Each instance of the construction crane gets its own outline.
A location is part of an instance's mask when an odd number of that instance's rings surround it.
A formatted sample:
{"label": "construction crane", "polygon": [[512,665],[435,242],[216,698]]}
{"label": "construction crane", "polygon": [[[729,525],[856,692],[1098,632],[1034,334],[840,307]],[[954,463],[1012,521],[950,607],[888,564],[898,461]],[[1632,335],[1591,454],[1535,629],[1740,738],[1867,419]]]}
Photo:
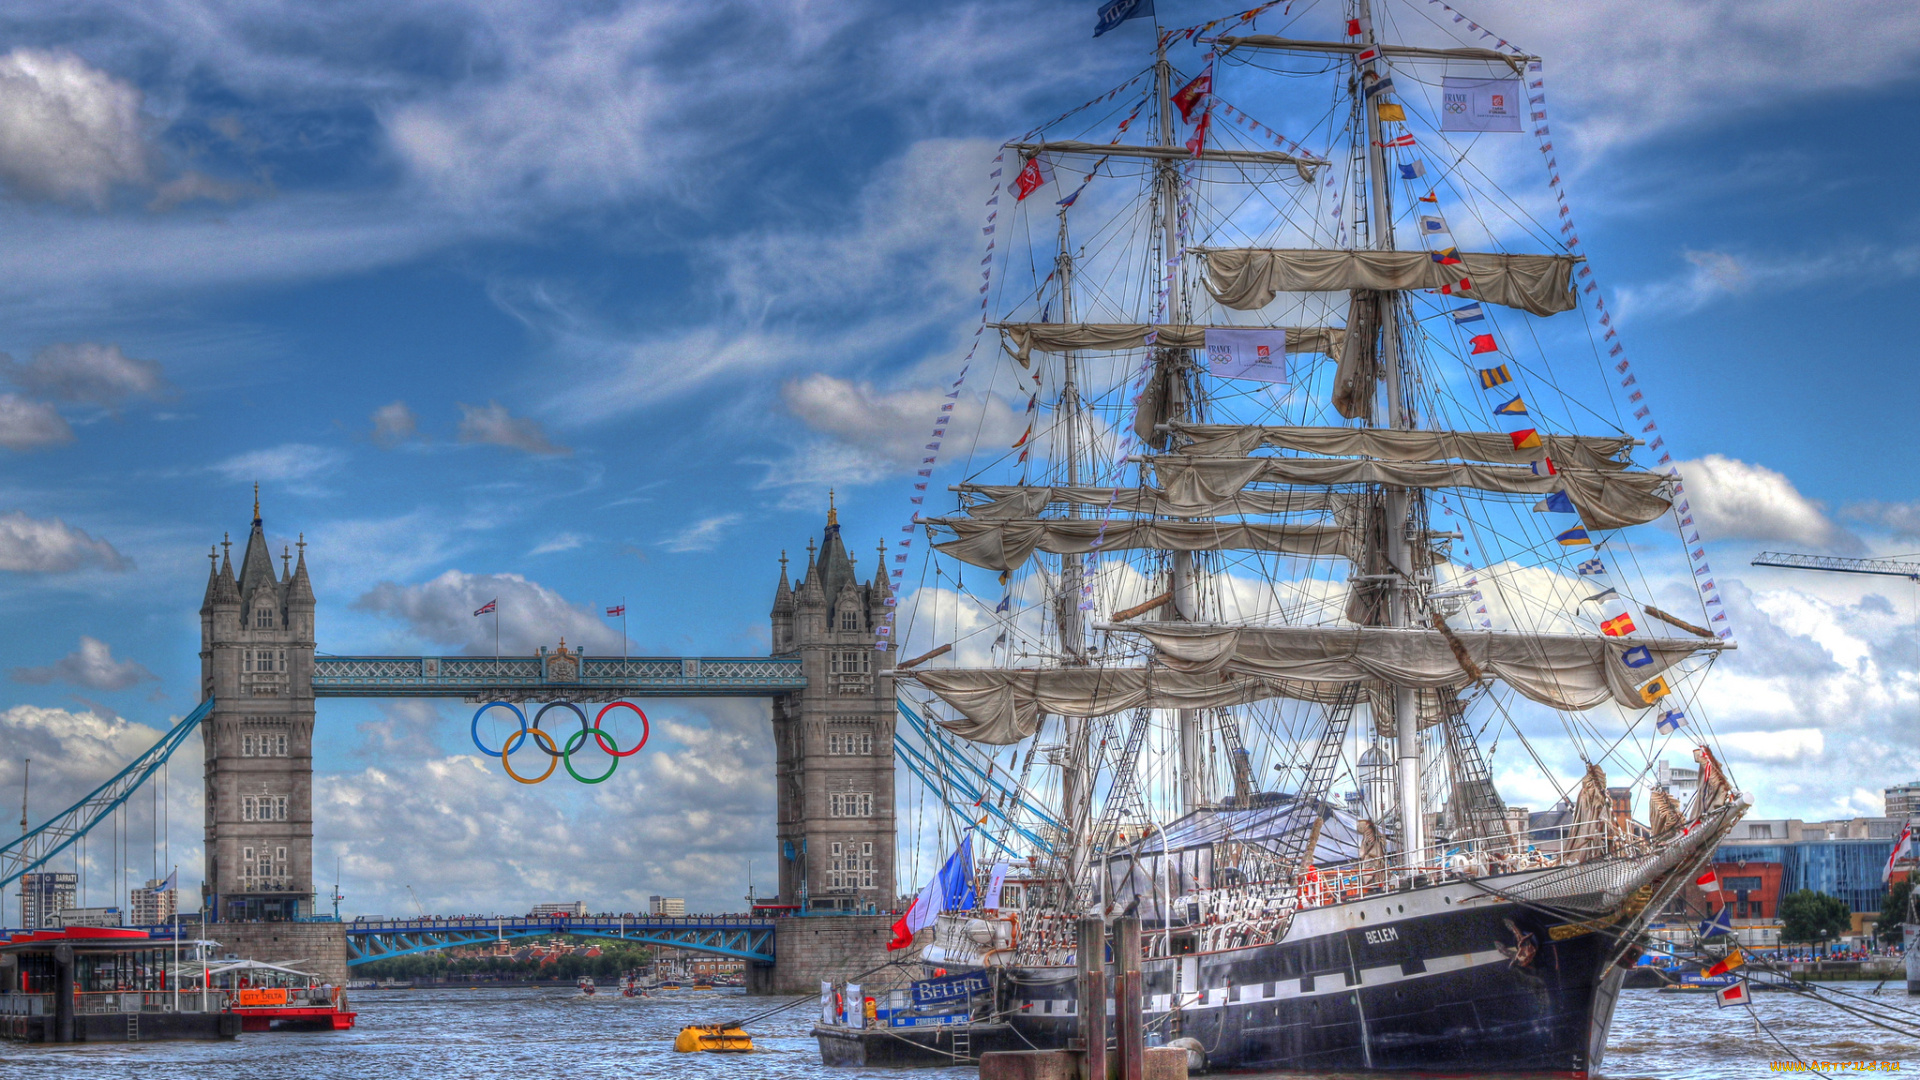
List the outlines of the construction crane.
{"label": "construction crane", "polygon": [[1920,585],[1920,563],[1886,559],[1863,559],[1776,552],[1762,552],[1752,560],[1751,565],[1771,567],[1888,576],[1905,577]]}

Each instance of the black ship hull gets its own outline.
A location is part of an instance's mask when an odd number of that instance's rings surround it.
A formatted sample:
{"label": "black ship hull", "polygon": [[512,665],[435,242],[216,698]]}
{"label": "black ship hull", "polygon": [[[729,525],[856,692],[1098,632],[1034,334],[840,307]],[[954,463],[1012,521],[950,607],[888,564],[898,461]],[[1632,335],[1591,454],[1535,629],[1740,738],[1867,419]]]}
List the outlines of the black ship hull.
{"label": "black ship hull", "polygon": [[[1495,897],[1471,886],[1457,885],[1381,895],[1299,913],[1284,942],[1144,960],[1146,1027],[1150,1041],[1197,1040],[1209,1071],[1253,1070],[1335,1072],[1395,1071],[1477,1075],[1523,1073],[1585,1077],[1600,1063],[1613,1010],[1626,970],[1619,966],[1639,913],[1631,903],[1613,917],[1582,922]],[[1007,1006],[1014,1029],[1035,1047],[1065,1047],[1077,1033],[1076,982],[1071,968],[1031,968],[1006,971]],[[1169,935],[1178,953],[1182,930]]]}

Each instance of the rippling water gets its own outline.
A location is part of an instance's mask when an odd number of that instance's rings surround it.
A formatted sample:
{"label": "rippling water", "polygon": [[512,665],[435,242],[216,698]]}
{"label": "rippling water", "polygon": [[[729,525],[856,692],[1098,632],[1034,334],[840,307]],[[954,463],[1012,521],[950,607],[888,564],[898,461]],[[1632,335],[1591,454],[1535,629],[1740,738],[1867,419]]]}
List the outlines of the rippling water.
{"label": "rippling water", "polygon": [[[670,1076],[680,1080],[811,1077],[825,1074],[808,1031],[815,1015],[811,1002],[748,1026],[758,1049],[753,1055],[675,1054],[671,1039],[683,1025],[739,1019],[782,1003],[779,999],[749,998],[739,991],[672,992],[647,1000],[604,994],[585,999],[569,989],[352,991],[359,1025],[347,1033],[247,1033],[234,1042],[32,1047],[0,1042],[0,1078],[163,1078],[381,1080],[498,1077],[526,1080]],[[1767,1074],[1769,1061],[1786,1058],[1742,1009],[1719,1009],[1710,997],[1627,990],[1618,1009],[1603,1077],[1710,1080]],[[1794,994],[1756,994],[1757,1015],[1789,1046],[1808,1059],[1902,1061],[1902,1072],[1920,1071],[1920,1020],[1904,1016],[1906,1035],[1888,1032]],[[864,1080],[952,1080],[976,1075],[971,1070],[863,1071],[839,1074]],[[1894,983],[1877,997],[1884,1005],[1920,1011],[1920,997],[1909,998]],[[1825,984],[1873,999],[1871,984]]]}

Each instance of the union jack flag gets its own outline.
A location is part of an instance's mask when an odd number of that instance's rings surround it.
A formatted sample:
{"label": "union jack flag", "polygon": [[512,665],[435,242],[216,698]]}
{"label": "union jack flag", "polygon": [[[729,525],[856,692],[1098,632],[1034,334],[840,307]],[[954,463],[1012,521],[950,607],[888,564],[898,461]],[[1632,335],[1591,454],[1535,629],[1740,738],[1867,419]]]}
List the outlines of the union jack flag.
{"label": "union jack flag", "polygon": [[488,602],[473,613],[475,617],[489,613],[497,612],[497,599],[488,601]]}

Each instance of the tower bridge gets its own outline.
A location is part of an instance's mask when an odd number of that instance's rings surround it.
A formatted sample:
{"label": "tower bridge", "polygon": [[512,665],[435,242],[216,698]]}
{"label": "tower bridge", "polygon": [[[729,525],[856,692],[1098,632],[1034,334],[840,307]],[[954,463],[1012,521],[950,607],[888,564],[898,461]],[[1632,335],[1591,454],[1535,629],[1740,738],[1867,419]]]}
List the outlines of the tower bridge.
{"label": "tower bridge", "polygon": [[[808,539],[806,567],[797,584],[790,583],[783,554],[771,610],[772,654],[765,657],[596,657],[544,646],[533,656],[338,656],[317,651],[316,605],[304,538],[274,566],[257,500],[237,572],[227,540],[213,550],[201,609],[201,705],[181,726],[197,721],[204,749],[205,865],[201,904],[207,934],[237,953],[266,959],[318,955],[313,965],[341,979],[350,953],[358,961],[462,943],[467,935],[414,925],[350,931],[314,910],[312,758],[319,698],[446,698],[472,702],[607,702],[632,698],[756,697],[769,699],[775,755],[775,828],[780,910],[827,918],[760,920],[723,930],[657,928],[661,943],[750,958],[750,985],[761,990],[807,989],[818,974],[797,957],[834,968],[883,953],[894,895],[894,645],[875,631],[894,602],[882,559],[870,581],[859,581],[832,508],[818,542]],[[88,799],[0,849],[0,886],[43,864],[123,800],[185,736],[178,729]],[[552,924],[513,919],[517,933],[554,932]],[[775,970],[767,961],[791,953]]]}

